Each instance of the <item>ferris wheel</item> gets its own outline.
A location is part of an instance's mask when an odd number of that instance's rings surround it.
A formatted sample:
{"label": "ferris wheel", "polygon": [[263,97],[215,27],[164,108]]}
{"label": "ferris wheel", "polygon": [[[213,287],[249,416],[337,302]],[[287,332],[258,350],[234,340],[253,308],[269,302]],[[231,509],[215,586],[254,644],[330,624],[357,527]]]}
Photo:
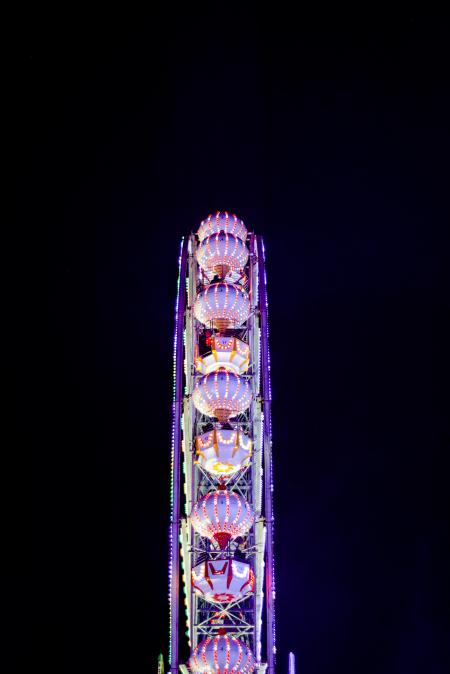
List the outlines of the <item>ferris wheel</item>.
{"label": "ferris wheel", "polygon": [[[198,230],[182,240],[179,261],[179,273],[175,312],[173,412],[171,482],[171,514],[169,544],[169,594],[170,616],[169,661],[171,673],[196,674],[275,674],[275,599],[270,364],[264,243],[261,236],[248,231],[241,219],[226,212],[218,212],[202,221]],[[179,645],[184,637],[191,654],[187,662],[180,662]]]}

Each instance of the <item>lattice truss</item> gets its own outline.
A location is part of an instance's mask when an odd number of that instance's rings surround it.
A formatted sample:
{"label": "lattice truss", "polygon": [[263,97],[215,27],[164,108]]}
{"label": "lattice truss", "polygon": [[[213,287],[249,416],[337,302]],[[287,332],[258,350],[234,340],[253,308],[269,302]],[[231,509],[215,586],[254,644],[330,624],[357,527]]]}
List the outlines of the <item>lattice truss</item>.
{"label": "lattice truss", "polygon": [[[196,438],[214,430],[218,431],[225,426],[215,418],[200,412],[194,404],[193,395],[201,374],[195,364],[200,344],[205,342],[205,334],[212,340],[219,332],[213,323],[201,323],[195,316],[194,305],[199,293],[211,282],[211,273],[208,278],[197,264],[196,251],[199,244],[193,233],[186,242],[185,305],[182,324],[183,334],[183,395],[180,401],[181,491],[179,530],[182,577],[182,595],[185,615],[180,611],[179,617],[181,624],[185,620],[187,641],[192,652],[204,639],[226,633],[243,641],[254,654],[257,669],[262,673],[269,664],[269,673],[273,674],[275,646],[274,641],[274,625],[270,625],[264,638],[262,634],[265,585],[270,584],[270,606],[266,606],[266,623],[273,620],[273,567],[268,575],[267,564],[273,565],[272,555],[268,560],[267,531],[272,545],[271,476],[271,448],[270,427],[264,421],[264,415],[270,415],[269,391],[264,390],[261,338],[265,326],[261,324],[260,290],[261,284],[261,247],[253,233],[248,238],[249,257],[239,281],[248,294],[251,304],[248,319],[236,328],[228,328],[227,333],[249,346],[249,367],[240,375],[250,386],[252,397],[250,406],[229,419],[225,427],[245,435],[252,440],[251,460],[232,474],[219,477],[206,470],[197,459]],[[252,506],[255,518],[246,536],[231,540],[221,549],[209,538],[199,534],[193,527],[190,514],[194,505],[208,494],[217,492],[219,484],[228,491],[239,495]],[[239,560],[249,565],[254,580],[253,591],[238,599],[210,602],[194,586],[191,573],[207,560],[225,562]],[[172,652],[171,667],[174,672],[178,655]],[[173,591],[169,601],[177,601]],[[176,611],[172,605],[172,616]]]}

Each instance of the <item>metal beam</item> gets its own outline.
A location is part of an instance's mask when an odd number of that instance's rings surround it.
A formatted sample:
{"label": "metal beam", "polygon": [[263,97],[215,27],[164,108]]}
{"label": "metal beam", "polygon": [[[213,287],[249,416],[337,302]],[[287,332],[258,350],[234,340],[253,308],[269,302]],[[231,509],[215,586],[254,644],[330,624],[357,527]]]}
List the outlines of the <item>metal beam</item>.
{"label": "metal beam", "polygon": [[275,674],[275,601],[273,539],[273,490],[271,434],[271,399],[270,376],[270,360],[268,338],[268,319],[266,277],[263,242],[261,237],[257,236],[257,247],[259,278],[259,286],[261,329],[261,361],[263,412],[264,416],[263,425],[264,471],[264,503],[266,523],[266,566],[265,570],[266,584],[266,626],[268,674]]}
{"label": "metal beam", "polygon": [[175,320],[174,355],[174,390],[173,411],[171,495],[172,499],[170,530],[170,589],[170,649],[169,653],[170,667],[172,674],[178,674],[179,632],[179,601],[180,579],[180,547],[179,542],[180,520],[180,476],[181,454],[181,419],[183,396],[183,340],[186,291],[186,266],[188,250],[188,239],[184,238],[182,242],[179,269],[178,292],[176,301]]}

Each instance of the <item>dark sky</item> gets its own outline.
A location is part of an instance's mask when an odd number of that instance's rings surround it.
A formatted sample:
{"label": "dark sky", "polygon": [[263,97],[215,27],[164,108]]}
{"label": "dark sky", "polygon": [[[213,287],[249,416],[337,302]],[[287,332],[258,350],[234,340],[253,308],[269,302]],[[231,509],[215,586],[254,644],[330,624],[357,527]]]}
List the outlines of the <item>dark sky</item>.
{"label": "dark sky", "polygon": [[298,674],[442,674],[449,671],[448,571],[443,560],[448,482],[445,460],[449,445],[445,403],[438,386],[443,319],[449,310],[444,275],[448,261],[450,131],[449,24],[445,17],[412,12],[357,14],[288,15],[277,2],[270,12],[226,3],[222,9],[183,9],[167,3],[147,14],[82,12],[75,6],[60,13],[37,9],[11,20],[5,76],[9,167],[15,204],[11,230],[17,259],[6,284],[15,348],[3,363],[15,389],[16,428],[3,478],[12,493],[5,501],[8,570],[4,582],[8,628],[1,672],[142,674],[155,671],[157,654],[168,644],[167,548],[173,319],[179,240],[214,209],[234,211],[266,239],[272,362],[276,529],[278,670],[286,672],[288,650],[296,652]]}

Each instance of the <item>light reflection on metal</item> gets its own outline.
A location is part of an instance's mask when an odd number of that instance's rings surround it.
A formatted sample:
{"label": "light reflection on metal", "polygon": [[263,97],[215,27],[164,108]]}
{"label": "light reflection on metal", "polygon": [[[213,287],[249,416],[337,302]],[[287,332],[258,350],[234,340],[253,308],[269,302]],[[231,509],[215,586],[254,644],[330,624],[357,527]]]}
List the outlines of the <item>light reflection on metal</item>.
{"label": "light reflection on metal", "polygon": [[254,574],[249,564],[242,561],[238,561],[231,558],[221,558],[213,560],[206,560],[195,567],[192,571],[192,585],[198,595],[210,603],[228,603],[239,600],[253,592],[254,586]]}
{"label": "light reflection on metal", "polygon": [[250,349],[249,345],[233,336],[229,337],[223,337],[216,335],[211,338],[211,351],[201,355],[196,355],[195,360],[196,369],[203,374],[207,374],[220,368],[224,368],[239,374],[245,373],[249,366],[250,356]]}
{"label": "light reflection on metal", "polygon": [[295,674],[295,656],[293,652],[290,652],[289,655],[289,674]]}
{"label": "light reflection on metal", "polygon": [[238,430],[214,429],[196,438],[196,444],[197,462],[208,472],[216,476],[230,476],[234,474],[244,467],[249,463],[252,451],[252,440],[247,436]]}

